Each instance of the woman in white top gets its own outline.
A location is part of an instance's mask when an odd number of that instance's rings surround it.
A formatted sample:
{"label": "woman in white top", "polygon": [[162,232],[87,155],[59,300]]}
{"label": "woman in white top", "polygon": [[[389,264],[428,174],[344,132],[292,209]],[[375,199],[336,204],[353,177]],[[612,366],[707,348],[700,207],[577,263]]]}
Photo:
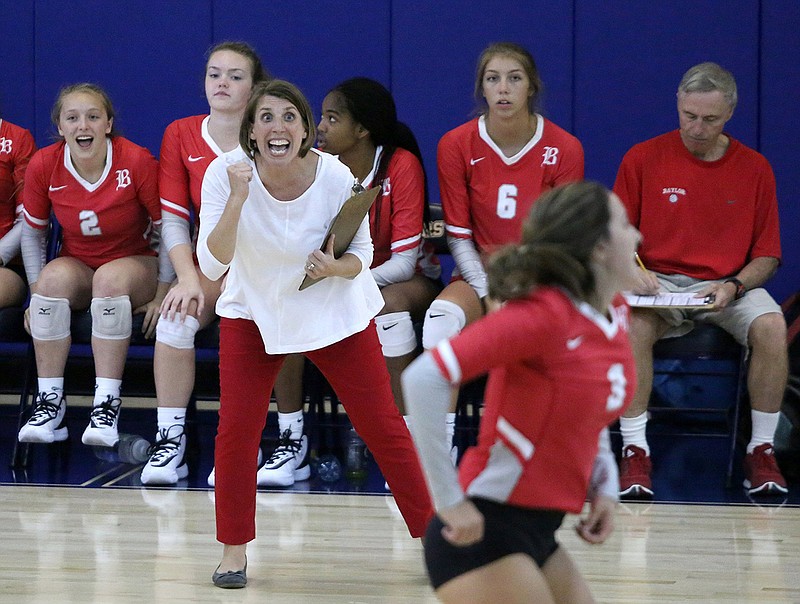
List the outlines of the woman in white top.
{"label": "woman in white top", "polygon": [[[199,239],[197,249],[200,268],[209,279],[216,280],[227,272],[226,286],[216,305],[220,322],[220,417],[215,451],[217,539],[224,544],[223,558],[212,579],[218,587],[243,587],[246,583],[246,543],[255,537],[256,466],[250,462],[257,454],[273,384],[286,354],[302,352],[319,367],[344,403],[351,421],[375,457],[389,483],[412,536],[421,537],[432,514],[431,503],[409,433],[394,404],[389,378],[372,321],[384,302],[369,269],[373,251],[366,219],[345,253],[336,260],[330,244],[325,250],[317,249],[329,225],[351,193],[355,180],[347,167],[332,156],[310,149],[316,137],[313,115],[304,95],[289,82],[277,80],[256,85],[245,113],[240,134],[241,148],[219,157],[209,166],[203,183]],[[298,289],[305,276],[325,279],[302,291]]]}

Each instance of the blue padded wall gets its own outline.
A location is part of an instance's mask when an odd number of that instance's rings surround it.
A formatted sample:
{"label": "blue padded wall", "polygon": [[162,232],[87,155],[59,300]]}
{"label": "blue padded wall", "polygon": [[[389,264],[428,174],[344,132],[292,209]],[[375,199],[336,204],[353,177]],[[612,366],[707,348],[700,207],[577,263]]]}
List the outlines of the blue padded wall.
{"label": "blue padded wall", "polygon": [[513,39],[529,48],[537,60],[545,86],[543,113],[578,136],[585,147],[588,177],[611,185],[624,152],[634,143],[676,127],[675,89],[684,70],[702,60],[715,60],[735,73],[741,100],[728,129],[732,135],[765,154],[775,169],[781,206],[784,265],[768,287],[779,299],[800,286],[800,238],[795,234],[800,211],[793,198],[800,185],[800,124],[797,108],[800,97],[800,4],[795,0],[679,0],[645,3],[635,0],[560,0],[502,3],[485,0],[421,3],[410,0],[344,0],[338,3],[304,0],[288,3],[229,0],[132,0],[128,2],[16,0],[0,3],[0,53],[5,75],[0,91],[0,116],[33,130],[40,147],[49,143],[53,131],[48,115],[58,89],[64,84],[87,80],[102,84],[113,97],[122,133],[158,154],[162,132],[170,120],[207,111],[202,82],[205,53],[211,44],[226,39],[243,39],[254,45],[274,75],[296,82],[307,95],[317,115],[325,93],[340,80],[357,75],[371,76],[392,88],[401,118],[411,126],[421,144],[434,201],[439,200],[435,166],[436,145],[442,134],[471,117],[475,61],[488,42]]}
{"label": "blue padded wall", "polygon": [[411,126],[421,145],[430,182],[432,199],[439,199],[436,175],[436,145],[443,134],[471,118],[476,105],[473,99],[476,62],[481,52],[488,44],[498,41],[513,41],[523,44],[534,56],[544,84],[543,113],[566,130],[572,130],[572,50],[572,29],[573,15],[571,2],[537,3],[500,3],[484,0],[466,3],[455,0],[444,0],[433,3],[420,3],[413,0],[393,0],[392,5],[392,83],[400,117]]}

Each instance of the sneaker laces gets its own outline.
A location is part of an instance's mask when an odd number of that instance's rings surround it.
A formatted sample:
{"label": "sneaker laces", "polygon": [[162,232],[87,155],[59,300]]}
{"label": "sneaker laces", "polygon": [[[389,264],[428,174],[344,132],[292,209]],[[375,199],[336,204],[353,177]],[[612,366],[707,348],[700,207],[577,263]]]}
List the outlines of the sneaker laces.
{"label": "sneaker laces", "polygon": [[96,427],[113,427],[118,416],[121,399],[108,394],[106,400],[93,408],[90,417],[92,425]]}
{"label": "sneaker laces", "polygon": [[60,407],[60,399],[58,404],[55,404],[54,401],[60,398],[57,392],[40,392],[35,400],[30,422],[37,425],[56,418]]}
{"label": "sneaker laces", "polygon": [[[177,424],[164,429],[159,429],[157,435],[156,442],[148,448],[149,464],[163,465],[175,456],[180,451],[181,440],[185,433],[184,427]],[[175,435],[170,435],[176,427],[180,429],[174,431]]]}
{"label": "sneaker laces", "polygon": [[280,436],[278,445],[267,460],[264,465],[269,465],[283,458],[290,457],[296,457],[301,452],[302,446],[302,436],[298,439],[291,439],[291,429],[287,428]]}

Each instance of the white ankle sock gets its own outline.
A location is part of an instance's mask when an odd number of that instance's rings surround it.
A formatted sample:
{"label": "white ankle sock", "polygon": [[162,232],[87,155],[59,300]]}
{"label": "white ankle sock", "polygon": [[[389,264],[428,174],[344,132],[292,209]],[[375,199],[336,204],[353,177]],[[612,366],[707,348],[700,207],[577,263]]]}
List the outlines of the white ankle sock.
{"label": "white ankle sock", "polygon": [[54,378],[37,378],[39,392],[57,393],[58,397],[58,401],[54,404],[58,404],[63,398],[63,393],[64,377],[56,377]]}
{"label": "white ankle sock", "polygon": [[647,411],[638,416],[629,418],[625,417],[620,417],[620,430],[623,441],[623,448],[631,445],[639,447],[645,451],[647,455],[650,455],[650,450],[646,439]]}
{"label": "white ankle sock", "polygon": [[185,425],[186,408],[178,407],[158,407],[157,414],[158,430],[167,430],[170,426],[177,425]]}
{"label": "white ankle sock", "polygon": [[291,438],[294,440],[300,439],[303,433],[304,421],[304,414],[302,409],[295,412],[287,413],[278,412],[279,430],[280,434],[283,434],[287,429],[291,430]]}
{"label": "white ankle sock", "polygon": [[766,443],[772,444],[779,419],[779,412],[768,413],[755,410],[751,410],[752,430],[751,435],[751,439],[747,447],[747,454],[752,453],[755,448],[760,445]]}
{"label": "white ankle sock", "polygon": [[96,379],[95,392],[93,406],[97,406],[106,401],[107,397],[110,396],[113,398],[120,398],[122,379],[117,379],[97,377]]}

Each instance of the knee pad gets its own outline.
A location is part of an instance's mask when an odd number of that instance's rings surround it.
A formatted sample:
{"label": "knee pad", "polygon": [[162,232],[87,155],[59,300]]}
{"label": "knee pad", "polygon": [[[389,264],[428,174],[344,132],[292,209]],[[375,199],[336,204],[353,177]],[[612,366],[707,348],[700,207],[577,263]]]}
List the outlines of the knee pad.
{"label": "knee pad", "polygon": [[410,314],[406,310],[401,312],[391,313],[374,317],[379,340],[381,344],[384,357],[399,357],[415,351],[417,344],[416,336]]}
{"label": "knee pad", "polygon": [[461,307],[450,301],[437,299],[432,302],[425,316],[423,327],[423,346],[427,351],[433,348],[441,341],[453,337],[461,331],[466,324],[466,315]]}
{"label": "knee pad", "polygon": [[130,298],[126,295],[114,297],[93,298],[91,303],[90,310],[92,318],[92,336],[102,339],[121,340],[130,338],[132,329],[132,316]]}
{"label": "knee pad", "polygon": [[180,315],[177,314],[171,319],[160,316],[156,328],[156,341],[177,349],[193,349],[195,335],[199,329],[200,325],[198,320],[191,315],[187,315],[184,321],[180,321]]}
{"label": "knee pad", "polygon": [[64,298],[54,298],[33,294],[31,297],[29,309],[30,310],[29,321],[32,337],[39,340],[51,341],[64,339],[70,336],[71,312],[68,300]]}

